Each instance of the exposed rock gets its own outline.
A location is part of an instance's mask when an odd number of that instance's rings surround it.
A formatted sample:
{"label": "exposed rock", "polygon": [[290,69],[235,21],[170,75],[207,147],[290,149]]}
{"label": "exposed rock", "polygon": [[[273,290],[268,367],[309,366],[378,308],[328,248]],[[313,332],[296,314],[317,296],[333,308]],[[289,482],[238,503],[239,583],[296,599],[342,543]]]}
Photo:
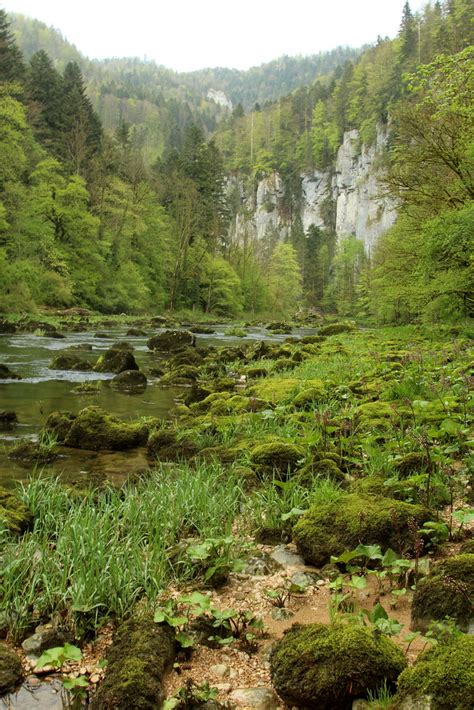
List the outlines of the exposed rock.
{"label": "exposed rock", "polygon": [[243,688],[238,688],[229,694],[230,701],[237,707],[251,708],[253,710],[278,710],[280,703],[274,692],[270,688],[263,687]]}
{"label": "exposed rock", "polygon": [[21,376],[11,370],[8,366],[4,364],[0,364],[0,379],[8,379],[21,380],[22,378]]}
{"label": "exposed rock", "polygon": [[107,350],[104,355],[100,356],[93,369],[98,372],[111,372],[120,373],[129,370],[138,370],[139,368],[132,353],[127,349],[120,349],[112,348]]}
{"label": "exposed rock", "polygon": [[298,554],[291,550],[285,545],[278,545],[270,554],[271,558],[276,562],[282,567],[299,567],[305,565],[304,559]]}
{"label": "exposed rock", "polygon": [[148,428],[145,424],[124,422],[112,416],[97,406],[89,406],[82,410],[73,420],[64,440],[64,444],[70,447],[91,450],[122,450],[137,447],[146,443],[148,436]]}
{"label": "exposed rock", "polygon": [[41,627],[32,635],[25,639],[22,643],[22,650],[28,655],[38,656],[44,651],[56,647],[62,646],[66,643],[74,643],[74,637],[72,633],[67,631],[51,627]]}
{"label": "exposed rock", "polygon": [[4,410],[0,412],[0,429],[10,429],[14,427],[18,423],[18,419],[16,413],[10,410]]}
{"label": "exposed rock", "polygon": [[0,695],[2,695],[8,691],[13,689],[22,679],[22,669],[19,657],[8,647],[4,644],[0,642]]}
{"label": "exposed rock", "polygon": [[109,383],[111,387],[121,390],[133,393],[143,392],[147,385],[147,380],[145,375],[138,370],[125,370],[116,375]]}
{"label": "exposed rock", "polygon": [[169,330],[151,337],[147,342],[149,349],[161,351],[171,351],[180,349],[186,347],[195,346],[196,339],[194,334],[189,331],[183,330]]}
{"label": "exposed rock", "polygon": [[70,352],[64,352],[54,357],[49,366],[50,369],[80,371],[88,371],[92,370],[92,364],[80,356]]}

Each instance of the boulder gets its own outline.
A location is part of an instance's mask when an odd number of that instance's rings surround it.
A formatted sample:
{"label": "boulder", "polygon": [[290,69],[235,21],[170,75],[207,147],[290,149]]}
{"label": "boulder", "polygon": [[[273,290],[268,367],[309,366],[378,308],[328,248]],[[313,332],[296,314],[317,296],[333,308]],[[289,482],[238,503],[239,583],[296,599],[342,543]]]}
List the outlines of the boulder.
{"label": "boulder", "polygon": [[50,445],[46,445],[39,442],[28,440],[23,440],[11,449],[8,454],[8,458],[15,460],[31,463],[42,464],[50,463],[56,459],[58,454],[55,440]]}
{"label": "boulder", "polygon": [[429,710],[466,710],[473,707],[474,691],[474,637],[465,635],[461,636],[433,647],[421,654],[413,666],[403,671],[398,680],[398,691],[394,699],[397,710],[411,710],[415,708],[429,708]]}
{"label": "boulder", "polygon": [[120,373],[129,370],[138,370],[139,368],[132,353],[127,349],[119,349],[111,348],[104,353],[97,361],[94,367],[95,372],[109,372]]}
{"label": "boulder", "polygon": [[331,555],[339,555],[344,551],[354,549],[359,543],[370,544],[378,544],[384,549],[391,548],[402,554],[411,550],[413,539],[408,524],[412,519],[419,528],[432,517],[430,511],[422,506],[379,496],[360,496],[356,494],[347,494],[335,501],[319,504],[313,507],[299,519],[293,530],[296,544],[307,563],[320,567],[330,561]]}
{"label": "boulder", "polygon": [[21,376],[11,370],[8,366],[4,364],[0,364],[0,379],[8,379],[21,380],[22,378]]}
{"label": "boulder", "polygon": [[0,429],[10,429],[14,427],[18,423],[18,419],[16,413],[11,410],[4,410],[0,412]]}
{"label": "boulder", "polygon": [[277,472],[280,477],[286,477],[300,466],[305,454],[303,447],[289,442],[278,440],[271,441],[259,444],[250,449],[250,459],[252,463],[258,467],[265,473],[270,473]]}
{"label": "boulder", "polygon": [[88,371],[92,370],[92,364],[78,355],[71,352],[64,352],[56,356],[55,356],[49,366],[50,369],[80,371]]}
{"label": "boulder", "polygon": [[143,392],[147,385],[147,379],[145,375],[138,370],[125,370],[116,375],[109,383],[111,387],[128,392],[135,393]]}
{"label": "boulder", "polygon": [[376,692],[385,682],[389,688],[394,688],[397,678],[407,665],[403,652],[390,639],[383,635],[376,636],[367,628],[351,624],[312,624],[303,626],[294,624],[273,647],[270,658],[272,681],[280,697],[291,707],[324,710],[350,710],[355,699],[366,696],[368,690]]}
{"label": "boulder", "polygon": [[430,575],[420,580],[417,584],[413,599],[411,612],[412,628],[416,630],[426,631],[431,621],[440,621],[447,617],[455,619],[457,626],[466,631],[474,619],[474,608],[473,604],[474,594],[474,554],[467,553],[454,556],[436,564],[433,568]]}
{"label": "boulder", "polygon": [[178,437],[177,431],[172,429],[161,429],[151,434],[147,444],[147,457],[151,460],[158,459],[164,461],[178,461],[188,459],[193,456],[198,452],[199,448],[195,443],[190,436],[184,436]]}
{"label": "boulder", "polygon": [[14,533],[20,534],[24,532],[31,526],[33,519],[29,509],[22,503],[14,492],[0,486],[0,521],[5,525],[7,529]]}
{"label": "boulder", "polygon": [[196,340],[195,335],[189,331],[185,330],[169,330],[151,337],[147,342],[148,348],[152,350],[165,351],[174,351],[186,347],[194,347]]}
{"label": "boulder", "polygon": [[355,326],[350,323],[333,323],[321,327],[319,331],[319,336],[328,336],[351,332],[355,331]]}
{"label": "boulder", "polygon": [[92,710],[150,710],[161,707],[164,699],[162,680],[164,673],[171,665],[175,657],[176,647],[174,630],[170,626],[156,624],[150,619],[137,620],[131,619],[120,626],[107,653],[108,664],[106,676],[90,703]]}
{"label": "boulder", "polygon": [[0,643],[0,696],[13,689],[22,680],[22,668],[20,660],[16,653],[3,643]]}
{"label": "boulder", "polygon": [[47,419],[45,424],[44,431],[55,436],[57,443],[62,444],[65,440],[68,433],[72,425],[76,418],[76,415],[70,412],[64,411],[66,412],[52,412]]}
{"label": "boulder", "polygon": [[148,436],[148,426],[142,423],[130,423],[124,422],[112,416],[97,406],[89,406],[79,412],[72,422],[70,427],[64,439],[64,445],[74,448],[90,450],[124,450],[146,444]]}

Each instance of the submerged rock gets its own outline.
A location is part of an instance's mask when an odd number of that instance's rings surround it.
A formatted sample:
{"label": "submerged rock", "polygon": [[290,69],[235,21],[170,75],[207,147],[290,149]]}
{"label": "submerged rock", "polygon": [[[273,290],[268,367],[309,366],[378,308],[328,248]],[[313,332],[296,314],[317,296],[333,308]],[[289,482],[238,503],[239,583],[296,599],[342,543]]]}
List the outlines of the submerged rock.
{"label": "submerged rock", "polygon": [[11,370],[8,366],[4,364],[0,364],[0,379],[8,379],[21,380],[22,378],[21,376]]}
{"label": "submerged rock", "polygon": [[311,624],[306,626],[295,625],[289,629],[273,648],[270,658],[272,681],[279,695],[288,705],[300,708],[317,708],[321,710],[351,710],[353,700],[359,697],[365,697],[368,690],[376,691],[385,681],[389,687],[394,687],[398,676],[407,664],[404,653],[385,635],[376,636],[367,628],[349,624]]}
{"label": "submerged rock", "polygon": [[18,423],[18,419],[16,413],[11,410],[4,410],[0,412],[0,429],[10,429],[14,427]]}
{"label": "submerged rock", "polygon": [[84,371],[88,371],[92,370],[92,364],[80,356],[70,352],[66,353],[66,352],[55,356],[49,366],[50,369],[63,370]]}
{"label": "submerged rock", "polygon": [[151,619],[138,621],[131,619],[119,627],[107,655],[108,665],[105,679],[92,699],[91,704],[92,710],[131,710],[131,708],[149,710],[161,707],[164,697],[161,680],[166,670],[173,662],[176,650],[174,630],[170,626],[154,624]]}
{"label": "submerged rock", "polygon": [[22,667],[19,657],[8,647],[4,644],[0,642],[0,695],[1,695],[14,688],[22,679]]}
{"label": "submerged rock", "polygon": [[23,440],[11,449],[8,454],[8,458],[25,462],[40,464],[44,464],[52,462],[57,458],[58,454],[55,446],[56,442],[52,442],[51,445],[45,445],[39,442],[28,440]]}
{"label": "submerged rock", "polygon": [[110,386],[116,389],[134,393],[143,392],[147,385],[147,378],[143,373],[137,370],[124,370],[117,375],[109,382]]}
{"label": "submerged rock", "polygon": [[186,330],[169,330],[151,337],[147,342],[148,348],[152,350],[167,351],[177,350],[186,347],[195,346],[196,339],[194,334]]}

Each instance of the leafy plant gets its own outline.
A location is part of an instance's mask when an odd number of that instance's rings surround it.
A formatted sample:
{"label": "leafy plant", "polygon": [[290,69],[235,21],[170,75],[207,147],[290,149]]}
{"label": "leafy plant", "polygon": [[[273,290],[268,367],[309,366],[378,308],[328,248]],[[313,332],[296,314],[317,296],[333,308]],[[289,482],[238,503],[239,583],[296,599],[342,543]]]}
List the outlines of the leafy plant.
{"label": "leafy plant", "polygon": [[80,661],[82,657],[82,653],[79,648],[66,642],[62,647],[55,647],[44,651],[38,659],[36,666],[39,670],[47,666],[51,666],[55,668],[61,668],[63,664],[69,661]]}
{"label": "leafy plant", "polygon": [[163,706],[163,710],[190,710],[198,707],[216,699],[218,695],[218,689],[212,687],[207,683],[197,684],[192,679],[188,679],[184,685],[169,698],[164,701]]}

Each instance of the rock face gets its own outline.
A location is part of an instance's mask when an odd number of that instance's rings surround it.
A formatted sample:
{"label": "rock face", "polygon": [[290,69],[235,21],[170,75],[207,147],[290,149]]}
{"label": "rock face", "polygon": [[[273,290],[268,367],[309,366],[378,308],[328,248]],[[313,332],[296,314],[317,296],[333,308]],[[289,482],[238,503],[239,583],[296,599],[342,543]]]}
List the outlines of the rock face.
{"label": "rock face", "polygon": [[286,207],[287,195],[282,177],[276,172],[259,180],[256,190],[252,192],[235,179],[229,180],[229,188],[237,193],[241,205],[231,229],[235,239],[242,240],[251,237],[261,239],[269,235],[275,235],[280,239],[287,238],[295,216],[300,217],[305,233],[311,225],[323,228],[327,223],[328,210],[335,213],[335,228],[338,239],[351,234],[363,241],[367,254],[371,251],[378,238],[394,223],[396,216],[393,203],[381,194],[380,165],[386,149],[388,134],[385,127],[378,126],[374,142],[369,145],[361,144],[359,132],[355,130],[346,132],[338,152],[333,170],[321,171],[316,170],[310,174],[301,174],[301,202],[299,213],[291,217]]}

